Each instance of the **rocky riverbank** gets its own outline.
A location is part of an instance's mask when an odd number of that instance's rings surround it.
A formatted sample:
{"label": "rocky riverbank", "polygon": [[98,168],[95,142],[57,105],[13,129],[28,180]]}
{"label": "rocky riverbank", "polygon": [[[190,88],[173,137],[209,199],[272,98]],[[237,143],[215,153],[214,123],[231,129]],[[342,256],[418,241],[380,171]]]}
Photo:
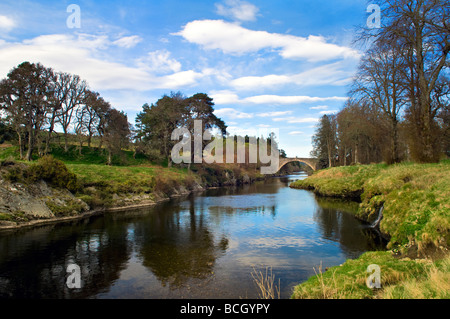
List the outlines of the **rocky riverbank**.
{"label": "rocky riverbank", "polygon": [[69,221],[114,211],[127,210],[142,207],[152,206],[170,199],[204,191],[209,188],[249,184],[262,177],[249,176],[249,174],[224,170],[219,173],[205,175],[192,173],[182,179],[169,178],[158,176],[149,176],[148,181],[134,180],[131,175],[126,187],[121,183],[117,183],[112,180],[106,181],[76,180],[77,186],[70,190],[63,186],[67,183],[55,183],[53,177],[58,175],[68,176],[72,178],[61,178],[57,180],[68,180],[73,184],[73,178],[65,166],[61,166],[61,162],[52,160],[44,165],[58,167],[63,173],[57,173],[55,168],[50,169],[55,175],[50,179],[31,177],[33,171],[42,171],[34,166],[13,162],[9,163],[3,162],[0,168],[0,230],[10,230],[47,224]]}

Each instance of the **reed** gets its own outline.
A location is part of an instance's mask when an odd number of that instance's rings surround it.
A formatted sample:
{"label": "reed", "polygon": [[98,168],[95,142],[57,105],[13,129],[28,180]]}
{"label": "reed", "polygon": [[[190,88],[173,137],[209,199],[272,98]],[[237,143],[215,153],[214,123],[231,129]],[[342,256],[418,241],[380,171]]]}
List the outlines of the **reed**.
{"label": "reed", "polygon": [[252,277],[258,289],[258,297],[261,299],[281,299],[280,286],[281,288],[280,279],[278,279],[278,284],[276,284],[275,279],[275,275],[274,275],[271,267],[265,267],[265,271],[257,270],[254,266],[253,268]]}

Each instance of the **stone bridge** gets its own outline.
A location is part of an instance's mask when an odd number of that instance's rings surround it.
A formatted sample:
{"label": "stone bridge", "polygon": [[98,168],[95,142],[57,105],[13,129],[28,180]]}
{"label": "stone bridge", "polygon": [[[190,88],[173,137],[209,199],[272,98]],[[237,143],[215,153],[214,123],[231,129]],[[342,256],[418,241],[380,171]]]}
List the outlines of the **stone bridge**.
{"label": "stone bridge", "polygon": [[298,162],[303,163],[307,165],[314,171],[316,171],[318,162],[317,159],[311,158],[280,158],[278,171],[281,170],[282,167],[289,163],[294,162]]}

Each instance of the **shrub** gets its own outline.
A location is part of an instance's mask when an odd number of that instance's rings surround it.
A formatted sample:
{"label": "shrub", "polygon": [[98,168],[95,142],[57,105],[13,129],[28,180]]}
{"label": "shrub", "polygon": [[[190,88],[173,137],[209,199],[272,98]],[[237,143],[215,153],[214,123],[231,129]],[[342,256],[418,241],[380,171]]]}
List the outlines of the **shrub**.
{"label": "shrub", "polygon": [[14,158],[15,157],[9,156],[7,158],[0,160],[0,168],[3,167],[7,167],[16,165],[16,162]]}
{"label": "shrub", "polygon": [[41,180],[46,182],[55,187],[66,188],[73,192],[79,188],[77,178],[75,174],[69,171],[65,164],[61,161],[56,159],[51,156],[44,156],[35,164],[29,167],[28,172],[28,176],[31,182],[35,182]]}
{"label": "shrub", "polygon": [[179,186],[178,182],[175,180],[164,176],[158,175],[155,180],[155,191],[157,191],[162,193],[168,196],[172,195],[174,192],[175,188]]}
{"label": "shrub", "polygon": [[9,167],[8,167],[5,174],[4,175],[5,179],[13,183],[22,182],[25,180],[26,170],[23,165],[13,165]]}

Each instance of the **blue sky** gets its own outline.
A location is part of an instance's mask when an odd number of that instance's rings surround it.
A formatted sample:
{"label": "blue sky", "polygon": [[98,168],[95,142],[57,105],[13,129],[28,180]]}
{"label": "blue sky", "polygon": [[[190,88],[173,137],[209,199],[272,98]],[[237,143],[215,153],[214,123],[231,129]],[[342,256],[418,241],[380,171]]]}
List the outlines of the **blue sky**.
{"label": "blue sky", "polygon": [[[229,0],[193,1],[180,0],[158,1],[76,1],[44,1],[2,0],[0,4],[0,78],[5,78],[10,69],[24,61],[39,62],[56,70],[77,74],[87,81],[91,89],[97,91],[117,109],[125,111],[132,123],[144,103],[154,103],[164,94],[179,90],[187,96],[197,93],[206,93],[214,99],[216,112],[228,125],[230,133],[251,133],[261,129],[278,129],[280,146],[291,156],[308,157],[311,150],[311,138],[318,120],[324,113],[333,113],[342,108],[353,75],[360,58],[360,52],[351,45],[356,26],[365,23],[369,15],[366,11],[368,3],[362,0],[327,1],[322,0],[254,1]],[[81,28],[69,28],[66,22],[71,13],[66,10],[71,3],[80,7]]]}

